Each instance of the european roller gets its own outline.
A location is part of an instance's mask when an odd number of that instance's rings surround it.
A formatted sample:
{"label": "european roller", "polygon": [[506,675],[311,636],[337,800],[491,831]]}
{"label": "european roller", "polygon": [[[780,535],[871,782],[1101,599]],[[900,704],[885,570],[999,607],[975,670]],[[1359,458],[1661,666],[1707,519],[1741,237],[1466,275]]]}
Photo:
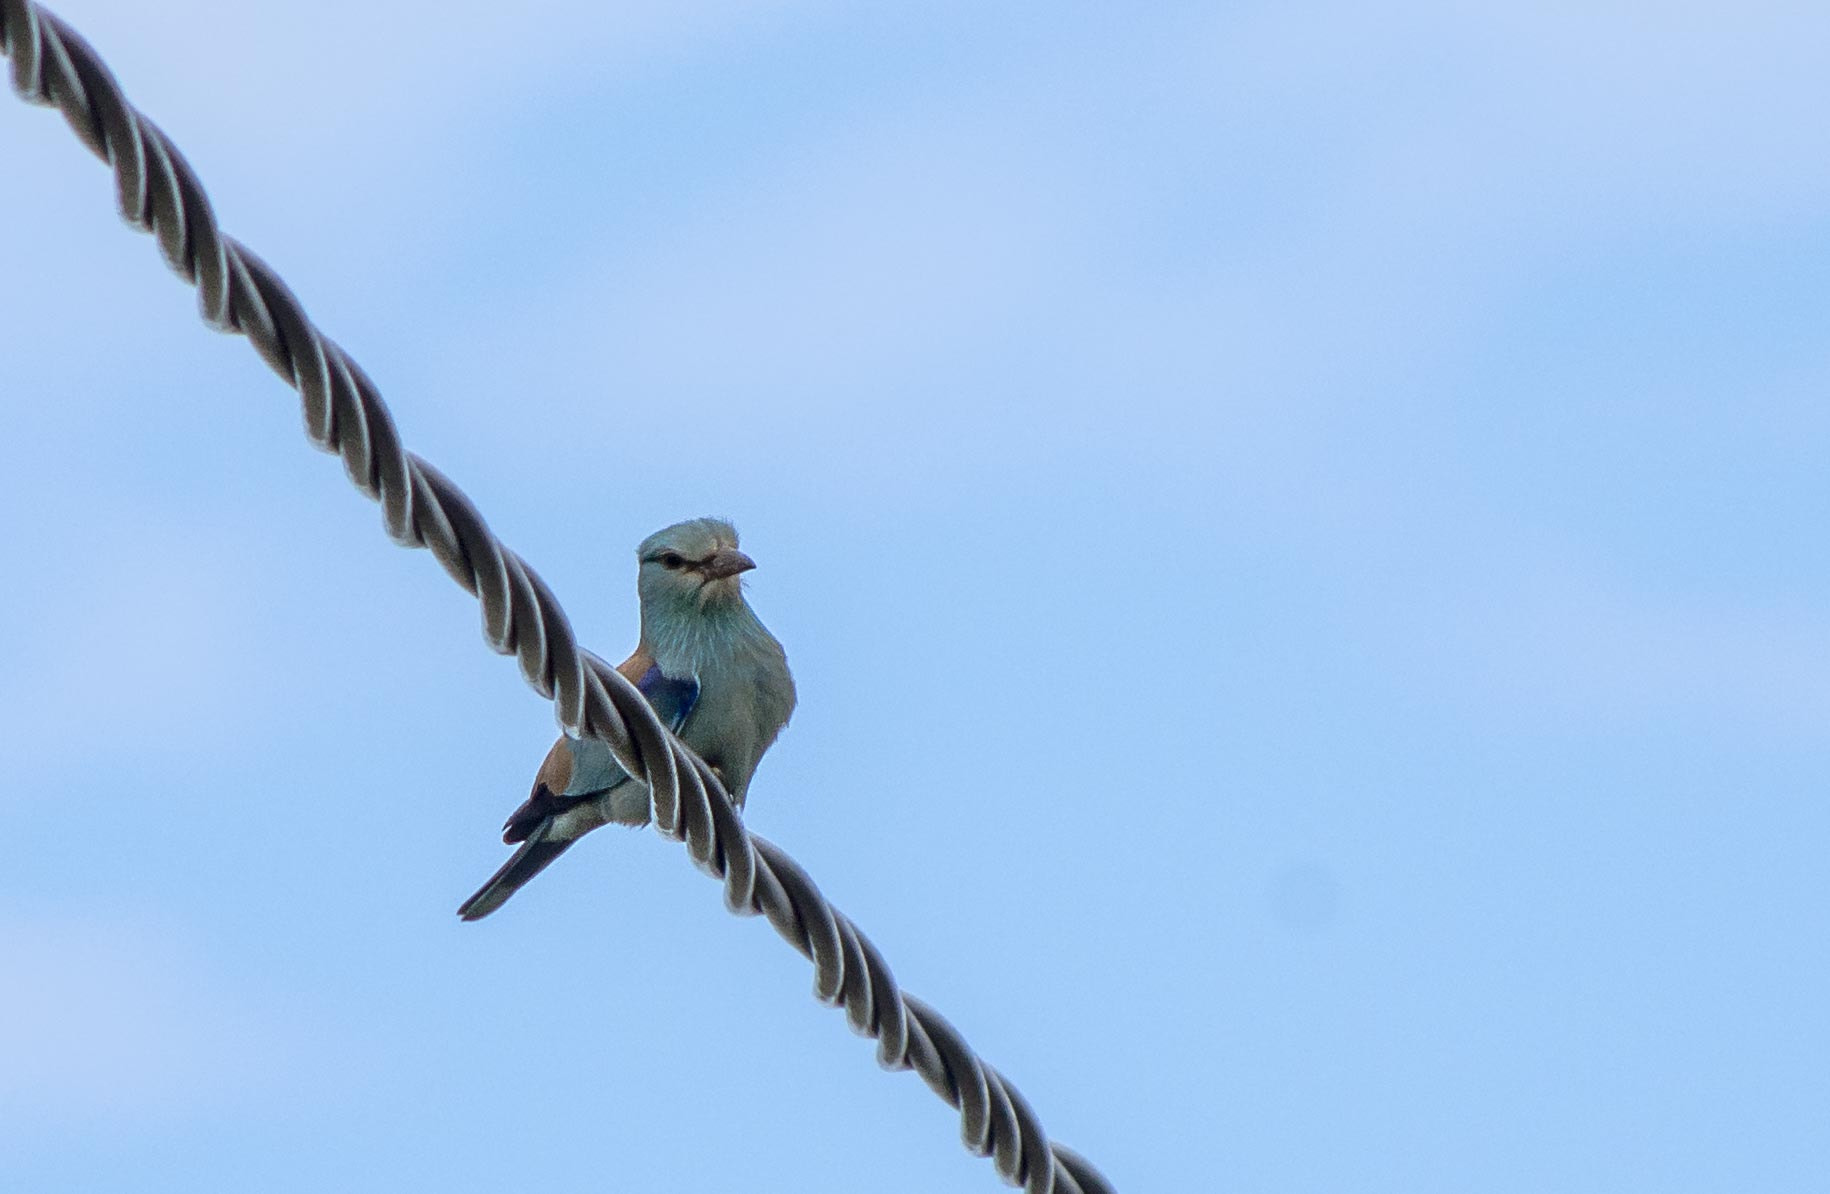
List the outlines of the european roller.
{"label": "european roller", "polygon": [[[738,549],[737,531],[726,520],[702,518],[676,524],[650,535],[637,549],[641,631],[638,647],[616,670],[639,688],[664,723],[715,770],[735,803],[741,808],[756,765],[789,719],[797,698],[783,649],[744,599],[740,577],[756,563]],[[647,787],[628,775],[603,743],[560,736],[538,771],[530,797],[507,819],[503,840],[520,848],[458,911],[463,920],[475,920],[490,914],[583,835],[607,823],[641,826],[651,818]]]}

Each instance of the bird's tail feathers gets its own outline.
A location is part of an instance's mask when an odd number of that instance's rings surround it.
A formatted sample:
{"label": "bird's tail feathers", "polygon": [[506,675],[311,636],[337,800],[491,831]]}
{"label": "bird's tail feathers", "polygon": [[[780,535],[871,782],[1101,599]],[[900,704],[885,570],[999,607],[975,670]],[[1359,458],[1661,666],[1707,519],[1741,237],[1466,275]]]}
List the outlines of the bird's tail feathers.
{"label": "bird's tail feathers", "polygon": [[465,922],[481,919],[497,909],[518,890],[542,871],[570,847],[576,839],[550,840],[552,825],[550,820],[531,833],[510,858],[488,881],[458,909],[458,914]]}

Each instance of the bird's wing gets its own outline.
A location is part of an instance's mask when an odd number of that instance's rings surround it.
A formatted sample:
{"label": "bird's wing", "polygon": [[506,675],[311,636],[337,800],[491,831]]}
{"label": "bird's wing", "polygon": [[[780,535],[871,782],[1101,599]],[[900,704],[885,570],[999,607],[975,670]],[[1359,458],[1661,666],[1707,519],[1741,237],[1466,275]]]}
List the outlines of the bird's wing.
{"label": "bird's wing", "polygon": [[696,677],[672,678],[665,676],[649,654],[639,649],[617,669],[641,691],[664,725],[676,734],[680,733],[699,698],[700,686]]}
{"label": "bird's wing", "polygon": [[[537,774],[531,796],[510,816],[504,827],[504,842],[521,842],[545,819],[630,780],[607,745],[593,739],[576,739],[562,735],[553,745]],[[616,669],[641,690],[663,723],[677,735],[698,701],[699,685],[696,678],[675,679],[665,676],[647,653],[640,649]]]}

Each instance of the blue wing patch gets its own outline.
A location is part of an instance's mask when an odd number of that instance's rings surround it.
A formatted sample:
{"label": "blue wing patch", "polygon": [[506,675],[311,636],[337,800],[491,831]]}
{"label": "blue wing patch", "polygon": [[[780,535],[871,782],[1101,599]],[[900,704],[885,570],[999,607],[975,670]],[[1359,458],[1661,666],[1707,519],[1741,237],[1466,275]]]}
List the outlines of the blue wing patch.
{"label": "blue wing patch", "polygon": [[651,665],[636,684],[664,724],[677,735],[695,706],[699,697],[700,687],[695,678],[676,679],[665,676],[657,665]]}

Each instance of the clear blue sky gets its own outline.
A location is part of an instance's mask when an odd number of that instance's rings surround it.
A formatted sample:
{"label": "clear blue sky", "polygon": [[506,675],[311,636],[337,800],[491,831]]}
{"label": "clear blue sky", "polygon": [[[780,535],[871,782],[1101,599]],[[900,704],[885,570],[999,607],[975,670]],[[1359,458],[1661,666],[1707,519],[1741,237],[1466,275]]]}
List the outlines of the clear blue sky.
{"label": "clear blue sky", "polygon": [[[749,823],[787,848],[880,945],[906,987],[938,1006],[1122,1190],[1485,1192],[1819,1191],[1830,1187],[1830,477],[1830,15],[1808,4],[1178,5],[715,3],[465,5],[66,2],[60,6],[197,167],[227,228],[271,262],[383,388],[411,445],[455,478],[556,589],[589,646],[615,659],[634,642],[633,544],[678,517],[729,514],[758,562],[750,598],[789,648],[803,704],[752,788]],[[460,925],[452,910],[503,857],[496,834],[553,735],[551,712],[480,639],[476,609],[425,554],[397,550],[332,460],[307,449],[293,398],[242,341],[207,332],[150,241],[117,222],[108,176],[51,113],[0,102],[0,528],[9,558],[0,603],[0,1188],[69,1191],[995,1190],[942,1104],[809,997],[810,967],[654,834],[601,832],[486,923]]]}

